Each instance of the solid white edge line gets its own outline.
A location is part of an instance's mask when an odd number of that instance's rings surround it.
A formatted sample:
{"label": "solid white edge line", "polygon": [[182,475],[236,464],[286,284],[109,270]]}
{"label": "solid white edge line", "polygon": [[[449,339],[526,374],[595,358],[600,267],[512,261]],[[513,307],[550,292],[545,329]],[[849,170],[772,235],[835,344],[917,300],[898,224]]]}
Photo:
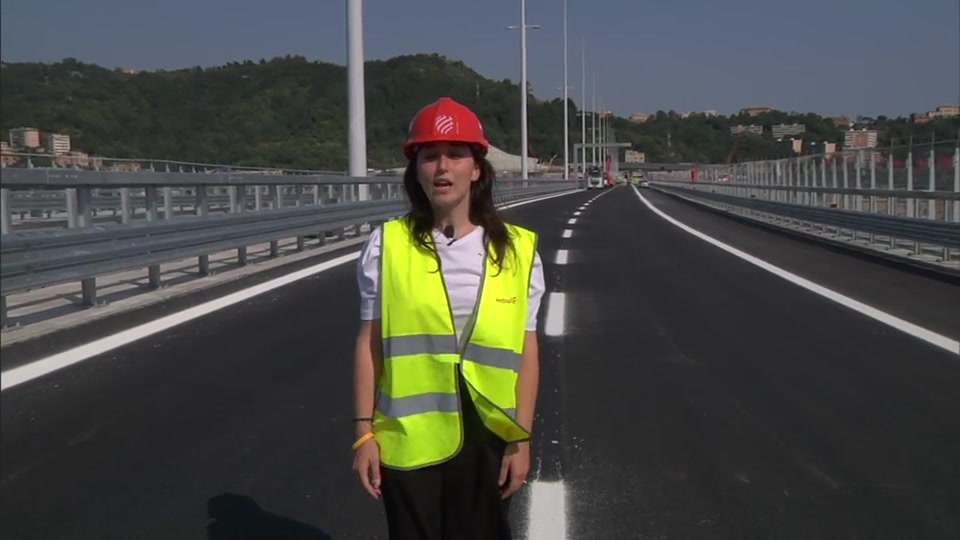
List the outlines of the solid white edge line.
{"label": "solid white edge line", "polygon": [[560,265],[566,265],[568,262],[568,250],[562,249],[557,251],[555,262],[555,264]]}
{"label": "solid white edge line", "polygon": [[536,480],[530,483],[530,495],[527,540],[565,540],[567,536],[567,524],[566,493],[563,480],[550,482]]}
{"label": "solid white edge line", "polygon": [[[2,372],[0,376],[0,392],[5,390],[155,334],[184,323],[294,282],[354,260],[358,259],[360,251],[358,250],[324,262],[206,302],[72,348]],[[581,190],[572,190],[502,206],[499,209],[509,209],[578,192]]]}
{"label": "solid white edge line", "polygon": [[333,259],[227,295],[101,338],[85,344],[3,372],[0,376],[0,391],[4,390],[74,364],[181,324],[315,274],[357,259],[361,252],[357,251]]}
{"label": "solid white edge line", "polygon": [[675,226],[707,242],[790,282],[905,333],[960,356],[960,341],[950,338],[853,299],[845,295],[818,284],[742,251],[688,226],[665,213],[647,200],[635,187],[631,186],[642,203],[659,216]]}
{"label": "solid white edge line", "polygon": [[565,294],[561,292],[550,292],[547,296],[547,313],[544,325],[544,331],[547,336],[559,336],[563,335],[565,328]]}

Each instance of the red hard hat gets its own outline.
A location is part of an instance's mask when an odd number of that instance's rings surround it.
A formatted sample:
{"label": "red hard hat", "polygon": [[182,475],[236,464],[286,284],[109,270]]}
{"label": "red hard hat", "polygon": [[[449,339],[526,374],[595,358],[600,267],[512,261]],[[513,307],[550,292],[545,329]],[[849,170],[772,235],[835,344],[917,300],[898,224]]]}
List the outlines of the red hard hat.
{"label": "red hard hat", "polygon": [[409,126],[407,138],[404,143],[404,152],[408,159],[414,159],[418,145],[433,142],[460,142],[478,145],[482,150],[483,156],[487,153],[489,144],[484,134],[482,125],[475,113],[465,106],[448,97],[443,97],[421,109],[414,117]]}

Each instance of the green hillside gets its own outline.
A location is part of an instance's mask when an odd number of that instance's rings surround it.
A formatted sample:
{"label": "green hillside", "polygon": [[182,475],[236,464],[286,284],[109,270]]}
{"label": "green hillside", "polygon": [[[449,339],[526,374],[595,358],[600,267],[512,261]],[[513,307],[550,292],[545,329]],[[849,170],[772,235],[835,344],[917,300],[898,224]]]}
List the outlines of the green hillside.
{"label": "green hillside", "polygon": [[[249,165],[345,170],[347,163],[347,95],[345,67],[289,56],[270,60],[249,61],[210,68],[144,72],[133,75],[70,59],[55,63],[5,63],[0,75],[0,129],[25,126],[69,134],[76,149],[102,156],[168,159]],[[365,70],[368,159],[370,167],[402,166],[399,147],[410,119],[419,108],[445,94],[478,111],[491,143],[511,153],[519,152],[519,86],[508,80],[488,80],[462,63],[437,55],[415,55],[368,62]],[[683,120],[677,114],[660,112],[643,125],[616,118],[613,123],[617,140],[632,142],[651,161],[688,161],[715,162],[725,160],[734,143],[728,126],[739,123],[805,122],[814,139],[838,141],[841,131],[816,115],[793,116],[780,113],[749,119],[695,116]],[[529,99],[529,147],[532,156],[562,164],[562,101]],[[942,120],[915,127],[908,119],[883,120],[882,142],[892,137],[904,143],[910,135],[927,141],[935,131],[938,139],[955,138],[960,120]],[[742,140],[734,158],[767,157],[783,152],[768,136]],[[576,107],[571,101],[571,142],[579,140]]]}

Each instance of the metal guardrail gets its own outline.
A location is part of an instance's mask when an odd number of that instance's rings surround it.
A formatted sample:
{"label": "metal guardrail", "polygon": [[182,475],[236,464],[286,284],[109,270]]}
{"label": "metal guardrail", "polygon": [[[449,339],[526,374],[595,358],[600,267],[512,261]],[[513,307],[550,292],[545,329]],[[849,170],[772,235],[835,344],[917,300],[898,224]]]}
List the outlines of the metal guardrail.
{"label": "metal guardrail", "polygon": [[[215,215],[209,215],[134,223],[52,230],[21,231],[0,236],[0,317],[6,326],[6,296],[22,291],[76,281],[81,281],[83,306],[96,305],[96,278],[103,275],[147,267],[149,271],[149,288],[160,288],[160,264],[199,256],[199,274],[209,274],[209,254],[237,248],[239,264],[245,264],[247,246],[270,242],[271,256],[278,256],[279,239],[296,238],[298,250],[302,250],[307,237],[316,237],[323,245],[329,233],[338,233],[342,239],[346,228],[373,225],[403,214],[408,209],[405,199],[394,198],[371,201],[349,202],[320,206],[307,206]],[[515,187],[497,190],[496,203],[501,205],[512,201],[575,189],[577,185],[571,182],[543,181],[528,183],[527,187]]]}
{"label": "metal guardrail", "polygon": [[[922,246],[935,249],[944,263],[951,260],[951,250],[960,250],[960,221],[947,221],[834,208],[832,203],[821,206],[778,201],[763,198],[752,192],[745,195],[736,195],[718,192],[722,190],[742,190],[746,186],[730,184],[725,185],[673,181],[671,182],[651,182],[652,189],[693,199],[713,203],[728,211],[748,214],[752,217],[768,216],[775,221],[787,221],[806,225],[810,228],[819,227],[823,232],[832,227],[838,236],[848,231],[855,240],[861,235],[868,235],[873,244],[880,236],[886,239],[891,249],[897,247],[898,241],[907,241],[912,245],[914,254],[920,253]],[[829,188],[821,188],[780,186],[769,191],[815,194],[836,194],[837,190]],[[866,197],[881,195],[888,196],[888,201],[896,196],[903,197],[906,193],[883,190],[864,190],[859,192],[847,189],[843,193]],[[960,200],[959,194],[947,192],[927,192],[929,199],[947,200]],[[749,185],[750,191],[757,190],[758,186]],[[919,193],[910,193],[909,197],[918,197]],[[888,210],[894,207],[888,202]]]}
{"label": "metal guardrail", "polygon": [[[0,230],[5,234],[26,226],[50,226],[44,219],[53,220],[60,211],[66,213],[66,224],[70,228],[89,226],[102,219],[102,211],[113,213],[104,219],[131,223],[141,216],[149,220],[173,217],[176,208],[182,212],[188,208],[199,216],[214,211],[238,212],[290,206],[338,204],[366,199],[389,199],[400,197],[402,178],[398,176],[355,177],[314,174],[275,176],[257,174],[213,173],[112,172],[69,169],[7,169],[0,170]],[[560,180],[499,178],[497,182],[497,190],[557,184]]]}
{"label": "metal guardrail", "polygon": [[149,158],[123,158],[99,156],[91,156],[82,152],[72,152],[65,154],[5,151],[0,165],[4,168],[43,168],[131,172],[141,171],[190,172],[198,172],[205,173],[230,171],[238,173],[254,174],[285,175],[322,174],[347,176],[346,171],[322,170],[313,170],[286,168],[220,164]]}

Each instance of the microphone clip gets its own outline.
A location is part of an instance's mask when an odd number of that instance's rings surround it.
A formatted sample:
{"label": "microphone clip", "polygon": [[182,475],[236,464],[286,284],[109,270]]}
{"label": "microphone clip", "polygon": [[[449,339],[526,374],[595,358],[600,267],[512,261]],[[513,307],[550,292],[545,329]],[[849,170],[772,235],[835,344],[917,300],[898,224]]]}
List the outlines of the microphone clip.
{"label": "microphone clip", "polygon": [[455,237],[455,231],[453,225],[447,225],[442,231],[444,235],[449,241],[446,246],[452,245],[457,239]]}

